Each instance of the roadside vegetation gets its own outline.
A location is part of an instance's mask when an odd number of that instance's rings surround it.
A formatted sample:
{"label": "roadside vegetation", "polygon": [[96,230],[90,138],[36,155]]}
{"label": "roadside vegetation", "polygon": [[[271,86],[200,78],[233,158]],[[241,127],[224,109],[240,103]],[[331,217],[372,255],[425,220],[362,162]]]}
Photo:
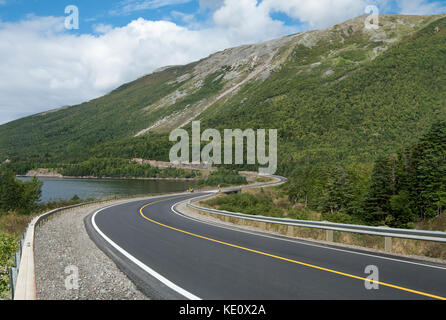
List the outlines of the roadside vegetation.
{"label": "roadside vegetation", "polygon": [[[285,188],[291,203],[305,203],[309,197],[313,196],[312,201],[306,203],[308,207],[322,212],[328,217],[341,214],[346,215],[370,225],[386,225],[390,227],[405,228],[413,228],[420,222],[439,217],[446,208],[446,121],[437,121],[417,143],[387,155],[379,156],[372,165],[357,165],[322,169],[317,173],[311,172],[307,181],[291,180]],[[312,183],[314,189],[322,190],[316,198],[307,187],[308,183]]]}
{"label": "roadside vegetation", "polygon": [[[202,202],[203,205],[216,209],[247,214],[302,220],[310,220],[317,221],[326,220],[322,213],[306,208],[302,205],[289,203],[286,192],[280,187],[273,187],[271,188],[265,188],[246,190],[239,194],[226,195],[222,194],[215,198],[207,200]],[[332,216],[333,220],[339,222],[339,216]],[[348,222],[354,222],[350,218]]]}
{"label": "roadside vegetation", "polygon": [[35,178],[30,181],[23,182],[17,179],[14,172],[5,168],[0,165],[0,299],[4,299],[8,298],[10,293],[9,280],[9,268],[14,266],[13,254],[18,251],[18,243],[19,239],[23,234],[27,226],[34,217],[50,210],[93,200],[89,199],[83,200],[76,196],[67,201],[57,201],[45,203],[39,203],[41,192],[42,183]]}
{"label": "roadside vegetation", "polygon": [[207,178],[203,179],[198,182],[198,186],[216,186],[220,185],[222,187],[233,185],[243,185],[248,184],[246,177],[242,176],[236,171],[223,168],[219,168],[217,171],[211,172]]}
{"label": "roadside vegetation", "polygon": [[9,268],[13,266],[14,263],[13,258],[14,253],[18,250],[17,238],[16,237],[8,235],[0,231],[0,299],[6,299],[9,295]]}

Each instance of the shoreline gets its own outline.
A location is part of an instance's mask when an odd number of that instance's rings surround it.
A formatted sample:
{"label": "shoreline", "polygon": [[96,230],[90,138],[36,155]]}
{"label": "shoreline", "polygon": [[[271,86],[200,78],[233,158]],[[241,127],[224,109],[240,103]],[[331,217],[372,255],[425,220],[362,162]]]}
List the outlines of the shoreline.
{"label": "shoreline", "polygon": [[193,178],[173,178],[175,177],[164,178],[152,177],[154,178],[134,177],[105,177],[83,176],[69,176],[49,175],[16,175],[16,177],[21,178],[34,178],[32,177],[41,178],[46,178],[74,180],[89,179],[94,180],[92,179],[99,180],[125,180],[134,181],[132,180],[153,181],[199,181],[199,179]]}

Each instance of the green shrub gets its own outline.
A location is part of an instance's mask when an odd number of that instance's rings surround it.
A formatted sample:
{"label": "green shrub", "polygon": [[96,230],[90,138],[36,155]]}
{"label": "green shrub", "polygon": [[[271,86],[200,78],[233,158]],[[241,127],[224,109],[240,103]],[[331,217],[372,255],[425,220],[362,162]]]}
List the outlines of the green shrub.
{"label": "green shrub", "polygon": [[248,183],[245,177],[239,175],[237,171],[230,170],[226,169],[219,169],[218,171],[212,172],[206,180],[202,180],[198,183],[210,186],[214,186],[221,185],[219,186],[232,185],[243,185]]}
{"label": "green shrub", "polygon": [[14,253],[18,250],[17,240],[15,237],[9,236],[1,232],[0,233],[0,298],[4,298],[6,296],[9,289],[9,267],[13,267],[13,257]]}
{"label": "green shrub", "polygon": [[39,201],[41,194],[41,188],[43,183],[39,181],[35,177],[30,181],[23,182],[16,179],[14,171],[8,170],[0,170],[0,210],[5,212],[10,211],[17,211],[21,213],[29,214],[37,208],[37,202]]}
{"label": "green shrub", "polygon": [[205,203],[211,206],[217,206],[219,209],[233,212],[237,212],[254,215],[274,216],[278,217],[282,216],[282,210],[275,206],[271,198],[267,196],[259,196],[243,193],[245,194],[234,194],[223,197],[220,197],[206,201]]}

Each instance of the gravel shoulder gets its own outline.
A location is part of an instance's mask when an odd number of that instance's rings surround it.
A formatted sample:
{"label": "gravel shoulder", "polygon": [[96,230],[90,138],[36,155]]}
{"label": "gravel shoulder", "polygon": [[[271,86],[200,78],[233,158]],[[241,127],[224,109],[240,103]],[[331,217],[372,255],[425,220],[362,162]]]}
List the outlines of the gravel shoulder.
{"label": "gravel shoulder", "polygon": [[[36,229],[35,238],[35,267],[37,294],[38,300],[150,300],[144,294],[140,292],[127,276],[116,266],[114,262],[101,251],[89,237],[84,225],[84,218],[91,213],[107,205],[102,203],[80,208],[73,209],[51,219]],[[78,271],[78,288],[67,289],[66,284],[68,278],[69,287],[76,283],[72,281],[76,270]],[[114,204],[124,201],[117,201],[108,204]]]}

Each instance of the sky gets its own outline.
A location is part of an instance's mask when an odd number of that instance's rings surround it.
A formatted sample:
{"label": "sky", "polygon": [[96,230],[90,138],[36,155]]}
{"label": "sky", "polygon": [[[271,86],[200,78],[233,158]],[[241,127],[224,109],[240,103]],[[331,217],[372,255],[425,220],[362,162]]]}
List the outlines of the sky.
{"label": "sky", "polygon": [[136,79],[162,66],[184,64],[203,58],[217,51],[244,44],[260,42],[288,34],[315,29],[322,29],[365,13],[365,7],[375,5],[381,14],[433,14],[446,13],[446,0],[223,0],[0,0],[0,124],[33,114],[64,106],[73,105],[102,96],[122,84]]}

